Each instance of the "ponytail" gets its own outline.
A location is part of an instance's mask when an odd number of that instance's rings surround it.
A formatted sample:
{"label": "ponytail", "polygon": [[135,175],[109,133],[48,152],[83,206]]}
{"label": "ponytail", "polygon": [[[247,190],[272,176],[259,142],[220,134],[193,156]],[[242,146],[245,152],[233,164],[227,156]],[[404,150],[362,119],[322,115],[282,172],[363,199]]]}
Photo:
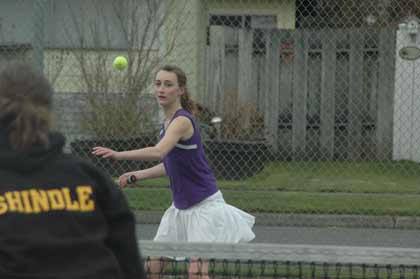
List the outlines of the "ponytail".
{"label": "ponytail", "polygon": [[184,88],[184,93],[181,97],[181,104],[182,108],[193,114],[196,114],[196,105],[194,101],[190,98],[187,88]]}

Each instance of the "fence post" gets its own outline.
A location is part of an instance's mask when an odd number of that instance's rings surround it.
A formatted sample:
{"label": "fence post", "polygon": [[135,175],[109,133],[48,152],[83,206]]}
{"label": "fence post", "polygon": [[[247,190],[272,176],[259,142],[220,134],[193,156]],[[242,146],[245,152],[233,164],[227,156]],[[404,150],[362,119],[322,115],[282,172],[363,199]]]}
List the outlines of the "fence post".
{"label": "fence post", "polygon": [[419,150],[420,130],[419,120],[420,118],[419,108],[420,98],[420,83],[418,77],[420,74],[419,65],[420,67],[420,60],[411,61],[403,59],[399,54],[400,49],[407,46],[413,46],[420,47],[420,38],[410,36],[404,25],[400,25],[396,35],[396,45],[395,53],[396,53],[394,82],[395,89],[393,101],[393,141],[392,160],[411,160],[416,162],[420,162],[420,148]]}
{"label": "fence post", "polygon": [[32,42],[33,50],[33,64],[38,70],[43,71],[44,67],[44,58],[45,36],[45,29],[47,13],[47,9],[49,0],[35,0],[33,3],[34,7],[33,12],[34,12],[33,17],[33,38]]}
{"label": "fence post", "polygon": [[393,113],[394,83],[394,77],[393,75],[395,71],[394,59],[395,49],[395,35],[394,30],[388,28],[380,30],[379,49],[379,78],[380,82],[378,84],[379,89],[378,92],[378,99],[376,137],[377,155],[377,159],[382,160],[390,159],[392,156],[392,145],[393,137],[392,139]]}

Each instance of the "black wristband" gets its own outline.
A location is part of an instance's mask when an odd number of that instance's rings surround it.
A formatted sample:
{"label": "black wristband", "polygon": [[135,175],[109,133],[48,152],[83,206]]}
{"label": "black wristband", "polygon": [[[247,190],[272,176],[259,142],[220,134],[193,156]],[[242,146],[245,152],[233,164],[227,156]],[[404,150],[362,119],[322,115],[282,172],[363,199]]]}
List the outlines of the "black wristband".
{"label": "black wristband", "polygon": [[127,179],[127,184],[134,184],[132,183],[136,182],[137,179],[135,175],[130,175]]}

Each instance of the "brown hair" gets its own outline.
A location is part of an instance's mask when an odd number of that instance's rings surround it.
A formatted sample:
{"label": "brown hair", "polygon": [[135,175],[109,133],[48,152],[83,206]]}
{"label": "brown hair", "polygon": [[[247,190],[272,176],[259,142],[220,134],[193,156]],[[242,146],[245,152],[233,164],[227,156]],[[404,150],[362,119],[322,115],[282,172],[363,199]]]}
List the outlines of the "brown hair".
{"label": "brown hair", "polygon": [[190,97],[187,86],[187,78],[185,72],[180,68],[176,66],[172,65],[165,65],[161,67],[160,67],[158,71],[165,71],[174,73],[177,77],[177,79],[178,85],[184,89],[184,93],[181,97],[181,104],[182,108],[194,114],[196,113],[196,106],[192,99]]}
{"label": "brown hair", "polygon": [[45,146],[49,144],[48,136],[51,124],[51,99],[53,91],[49,83],[42,73],[38,72],[29,65],[21,62],[13,62],[7,64],[0,73],[0,126],[6,130],[12,147],[20,151],[26,150],[35,144],[41,144]]}

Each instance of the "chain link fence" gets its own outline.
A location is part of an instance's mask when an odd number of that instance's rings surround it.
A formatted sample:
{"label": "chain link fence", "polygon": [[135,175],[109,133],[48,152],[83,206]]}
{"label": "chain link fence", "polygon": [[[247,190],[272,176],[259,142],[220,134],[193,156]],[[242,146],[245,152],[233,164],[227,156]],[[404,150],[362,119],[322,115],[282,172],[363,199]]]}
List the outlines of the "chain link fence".
{"label": "chain link fence", "polygon": [[[190,91],[199,108],[199,118],[208,158],[227,201],[276,223],[288,216],[305,216],[301,225],[316,225],[320,220],[307,217],[337,215],[341,222],[352,216],[390,217],[390,226],[396,227],[398,217],[420,217],[420,59],[419,0],[271,0],[123,0],[2,0],[0,4],[0,61],[19,59],[30,61],[45,72],[56,89],[55,102],[56,128],[67,136],[66,152],[92,161],[115,178],[127,171],[150,167],[158,162],[111,161],[92,157],[92,146],[102,145],[119,150],[140,148],[157,143],[162,118],[153,96],[153,80],[156,67],[164,63],[178,65],[187,72]],[[168,180],[141,181],[138,188],[125,190],[133,208],[142,212],[162,212],[170,203]],[[112,68],[112,61],[118,54],[128,57],[128,67],[121,72]],[[357,219],[361,226],[373,226],[372,219]]]}

